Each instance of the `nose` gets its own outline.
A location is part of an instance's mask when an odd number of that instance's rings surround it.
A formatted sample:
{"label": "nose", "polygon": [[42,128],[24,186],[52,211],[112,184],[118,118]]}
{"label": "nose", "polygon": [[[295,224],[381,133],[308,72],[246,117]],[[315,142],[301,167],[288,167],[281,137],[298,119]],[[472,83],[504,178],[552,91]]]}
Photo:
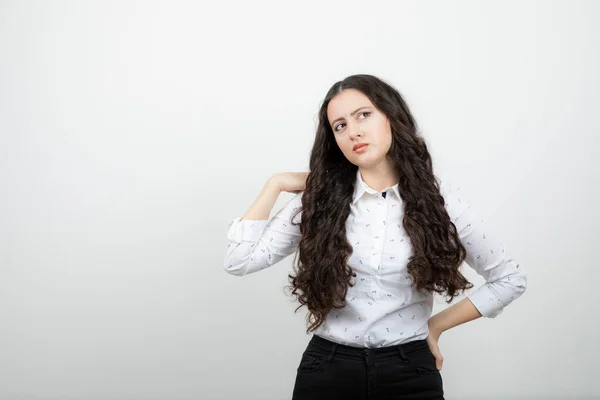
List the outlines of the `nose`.
{"label": "nose", "polygon": [[348,131],[348,134],[350,139],[354,139],[361,136],[362,134],[361,130],[359,125],[354,123],[349,123],[347,127]]}

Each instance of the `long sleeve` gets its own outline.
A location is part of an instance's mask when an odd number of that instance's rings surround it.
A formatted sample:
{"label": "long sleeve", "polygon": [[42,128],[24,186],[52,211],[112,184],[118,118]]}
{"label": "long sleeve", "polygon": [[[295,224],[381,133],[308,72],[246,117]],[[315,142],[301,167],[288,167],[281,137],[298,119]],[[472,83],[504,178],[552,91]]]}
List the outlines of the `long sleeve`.
{"label": "long sleeve", "polygon": [[476,211],[461,198],[460,189],[446,182],[441,188],[441,192],[446,202],[446,207],[452,221],[456,226],[461,241],[467,252],[465,262],[487,281],[469,293],[468,297],[474,305],[484,317],[493,318],[500,314],[506,306],[516,299],[526,290],[527,282],[527,274],[523,267],[510,257],[503,244],[485,225]]}
{"label": "long sleeve", "polygon": [[299,193],[284,205],[270,220],[242,220],[238,217],[230,221],[227,234],[228,242],[223,268],[230,274],[240,276],[255,272],[271,266],[275,264],[296,251],[301,235],[299,226],[291,223],[299,223],[301,218],[301,212],[292,220],[297,211],[301,206],[301,198],[303,193]]}

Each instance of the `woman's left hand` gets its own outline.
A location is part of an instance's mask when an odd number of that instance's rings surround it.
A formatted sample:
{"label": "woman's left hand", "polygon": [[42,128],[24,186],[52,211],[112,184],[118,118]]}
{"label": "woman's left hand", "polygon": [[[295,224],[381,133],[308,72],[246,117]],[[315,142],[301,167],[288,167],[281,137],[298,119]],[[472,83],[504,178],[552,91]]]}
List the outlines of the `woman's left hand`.
{"label": "woman's left hand", "polygon": [[434,328],[433,328],[430,323],[429,328],[429,334],[426,340],[428,344],[430,350],[434,356],[436,360],[436,365],[439,371],[442,369],[443,361],[443,357],[440,351],[438,344],[439,337],[441,333]]}

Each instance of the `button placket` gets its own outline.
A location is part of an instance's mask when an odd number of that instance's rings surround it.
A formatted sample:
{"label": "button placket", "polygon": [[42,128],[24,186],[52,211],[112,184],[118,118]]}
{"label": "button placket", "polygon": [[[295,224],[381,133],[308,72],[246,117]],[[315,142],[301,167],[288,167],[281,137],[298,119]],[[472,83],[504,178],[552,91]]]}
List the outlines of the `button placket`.
{"label": "button placket", "polygon": [[382,197],[377,199],[378,211],[377,216],[378,220],[373,225],[379,228],[374,231],[378,232],[374,237],[374,246],[377,252],[379,253],[372,265],[371,284],[372,287],[370,295],[373,299],[379,299],[381,296],[381,292],[378,279],[380,271],[383,254],[383,250],[385,238],[386,219],[387,209],[387,200],[383,192]]}

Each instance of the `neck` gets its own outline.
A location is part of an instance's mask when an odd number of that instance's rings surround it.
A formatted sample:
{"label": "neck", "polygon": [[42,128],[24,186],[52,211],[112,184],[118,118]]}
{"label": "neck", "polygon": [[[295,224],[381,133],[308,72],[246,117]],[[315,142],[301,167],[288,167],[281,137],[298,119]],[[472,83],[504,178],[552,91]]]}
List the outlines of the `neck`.
{"label": "neck", "polygon": [[393,186],[398,183],[399,179],[398,173],[393,169],[389,163],[382,163],[373,167],[361,167],[359,168],[362,179],[368,186],[375,190],[380,191]]}

